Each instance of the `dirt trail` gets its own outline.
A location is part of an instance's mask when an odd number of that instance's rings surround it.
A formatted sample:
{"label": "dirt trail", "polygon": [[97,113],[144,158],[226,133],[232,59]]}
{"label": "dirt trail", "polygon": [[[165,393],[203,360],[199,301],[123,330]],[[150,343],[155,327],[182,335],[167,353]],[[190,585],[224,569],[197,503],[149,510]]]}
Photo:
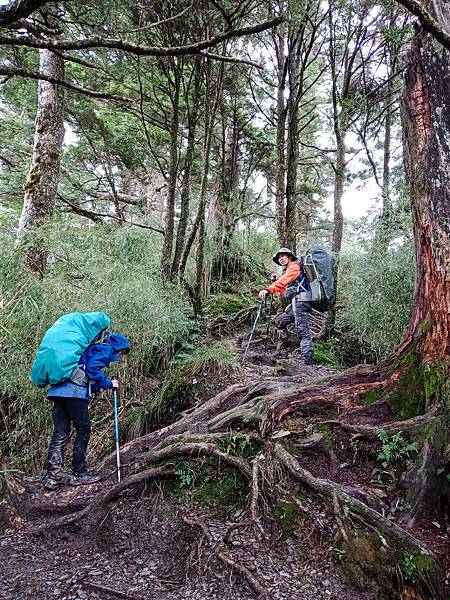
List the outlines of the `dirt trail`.
{"label": "dirt trail", "polygon": [[[272,598],[276,600],[374,600],[379,597],[379,578],[359,556],[351,556],[352,547],[335,540],[351,537],[359,526],[358,543],[371,533],[376,541],[400,535],[415,536],[445,564],[446,524],[436,515],[433,526],[427,518],[409,528],[403,517],[405,498],[400,486],[374,477],[379,446],[375,433],[380,425],[395,430],[396,421],[384,403],[357,408],[346,400],[330,401],[324,394],[328,380],[337,377],[335,371],[319,366],[307,367],[295,358],[276,360],[266,353],[253,351],[238,376],[240,381],[222,391],[218,380],[215,396],[185,411],[170,425],[128,444],[123,450],[125,477],[148,475],[129,487],[114,488],[113,457],[101,465],[105,480],[100,484],[82,488],[65,488],[55,492],[43,492],[39,479],[27,478],[16,487],[15,499],[20,501],[19,517],[2,506],[0,513],[0,598],[5,600],[159,599],[233,599]],[[301,404],[273,428],[268,438],[261,438],[255,425],[268,417],[267,408],[284,401],[293,402],[309,383],[313,388],[312,400]],[[439,598],[414,590],[414,571],[409,585],[404,571],[400,582],[384,583],[393,598]],[[212,502],[199,502],[198,489],[220,489],[232,470],[236,485],[235,498],[214,497]],[[373,521],[386,511],[393,511],[382,532],[373,536]],[[382,565],[388,575],[408,565],[404,552],[398,566]],[[240,478],[246,479],[244,501],[239,504]],[[357,415],[350,421],[342,418],[346,410]],[[374,552],[374,548],[360,545],[360,553]],[[290,457],[282,469],[283,452]],[[330,484],[336,488],[326,501]],[[250,455],[252,442],[259,447]],[[110,489],[112,496],[101,496]]]}

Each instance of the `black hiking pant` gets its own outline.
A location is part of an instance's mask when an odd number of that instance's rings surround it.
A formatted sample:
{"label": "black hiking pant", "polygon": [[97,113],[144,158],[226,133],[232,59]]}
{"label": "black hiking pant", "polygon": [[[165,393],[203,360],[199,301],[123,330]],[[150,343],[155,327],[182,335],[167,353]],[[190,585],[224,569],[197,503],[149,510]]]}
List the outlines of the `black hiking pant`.
{"label": "black hiking pant", "polygon": [[305,301],[300,301],[295,298],[284,313],[277,316],[275,320],[279,341],[282,342],[288,338],[287,326],[291,323],[295,322],[296,327],[299,338],[299,349],[302,358],[306,364],[312,364],[313,358],[313,347],[311,329],[310,331],[308,316],[312,309],[311,302]]}
{"label": "black hiking pant", "polygon": [[91,426],[88,408],[88,400],[76,398],[52,397],[53,405],[52,414],[54,427],[48,451],[47,468],[47,476],[52,479],[58,480],[64,477],[63,469],[64,461],[64,453],[69,437],[72,423],[75,429],[76,433],[73,447],[72,468],[73,475],[80,476],[86,473],[86,452],[90,436]]}

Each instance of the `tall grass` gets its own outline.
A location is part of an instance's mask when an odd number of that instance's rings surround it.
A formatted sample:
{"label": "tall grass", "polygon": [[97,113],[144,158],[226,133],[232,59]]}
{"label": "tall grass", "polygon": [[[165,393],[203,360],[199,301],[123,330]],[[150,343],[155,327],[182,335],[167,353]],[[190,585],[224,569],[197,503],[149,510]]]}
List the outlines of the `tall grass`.
{"label": "tall grass", "polygon": [[340,285],[338,301],[341,307],[338,314],[338,324],[346,330],[353,339],[379,360],[387,356],[401,340],[411,315],[415,265],[412,239],[403,235],[397,237],[387,248],[361,243],[347,242],[342,249],[340,259]]}
{"label": "tall grass", "polygon": [[66,226],[62,222],[47,229],[46,235],[50,249],[48,270],[43,280],[38,280],[24,270],[21,260],[10,239],[0,239],[1,298],[0,323],[1,348],[0,359],[0,449],[11,464],[39,470],[42,464],[49,433],[49,408],[44,391],[36,389],[30,381],[30,369],[37,348],[44,333],[60,315],[68,312],[100,310],[108,313],[112,318],[111,330],[129,335],[132,349],[124,364],[111,368],[109,374],[119,375],[123,384],[123,394],[134,402],[141,403],[146,401],[143,383],[147,377],[168,363],[176,350],[186,340],[196,335],[197,327],[191,316],[191,308],[179,287],[161,289],[158,276],[159,241],[147,233],[123,227],[110,228],[97,226],[87,229]]}

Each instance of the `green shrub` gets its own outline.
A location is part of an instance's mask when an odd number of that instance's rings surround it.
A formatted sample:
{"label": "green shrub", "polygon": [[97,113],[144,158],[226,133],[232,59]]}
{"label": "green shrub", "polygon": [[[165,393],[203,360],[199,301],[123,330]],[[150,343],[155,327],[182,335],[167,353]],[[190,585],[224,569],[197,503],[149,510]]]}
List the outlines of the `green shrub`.
{"label": "green shrub", "polygon": [[254,304],[256,300],[255,295],[250,293],[244,294],[235,294],[219,293],[207,299],[205,306],[205,311],[206,315],[213,318],[228,315],[233,315],[245,308]]}

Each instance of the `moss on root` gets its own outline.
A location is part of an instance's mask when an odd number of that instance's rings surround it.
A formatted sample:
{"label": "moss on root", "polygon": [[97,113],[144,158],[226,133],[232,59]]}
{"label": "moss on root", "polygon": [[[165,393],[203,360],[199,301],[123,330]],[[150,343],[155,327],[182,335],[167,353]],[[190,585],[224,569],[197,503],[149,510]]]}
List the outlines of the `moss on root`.
{"label": "moss on root", "polygon": [[427,598],[432,596],[428,592],[437,584],[440,575],[434,560],[431,556],[412,548],[388,544],[377,535],[357,530],[348,531],[348,542],[343,540],[339,533],[336,537],[334,543],[334,554],[336,562],[347,580],[354,585],[360,588],[372,587],[377,589],[377,598],[384,599],[404,598],[405,587],[409,589],[413,586],[414,590],[420,594],[417,598]]}
{"label": "moss on root", "polygon": [[291,536],[298,528],[298,522],[300,515],[300,511],[296,504],[292,501],[284,500],[279,502],[274,511],[277,521],[281,531],[281,540],[285,540]]}
{"label": "moss on root", "polygon": [[166,493],[172,500],[182,502],[187,498],[204,505],[215,506],[241,508],[245,506],[250,490],[249,480],[237,469],[231,466],[218,465],[213,458],[207,457],[194,461],[179,461],[175,469],[176,479],[167,482],[164,488]]}
{"label": "moss on root", "polygon": [[327,425],[321,425],[317,428],[323,436],[323,441],[325,446],[330,450],[333,446],[333,434],[331,428]]}
{"label": "moss on root", "polygon": [[373,389],[371,390],[370,390],[365,394],[358,400],[358,404],[365,405],[369,405],[373,404],[379,400],[381,399],[381,394],[378,390],[374,389]]}

